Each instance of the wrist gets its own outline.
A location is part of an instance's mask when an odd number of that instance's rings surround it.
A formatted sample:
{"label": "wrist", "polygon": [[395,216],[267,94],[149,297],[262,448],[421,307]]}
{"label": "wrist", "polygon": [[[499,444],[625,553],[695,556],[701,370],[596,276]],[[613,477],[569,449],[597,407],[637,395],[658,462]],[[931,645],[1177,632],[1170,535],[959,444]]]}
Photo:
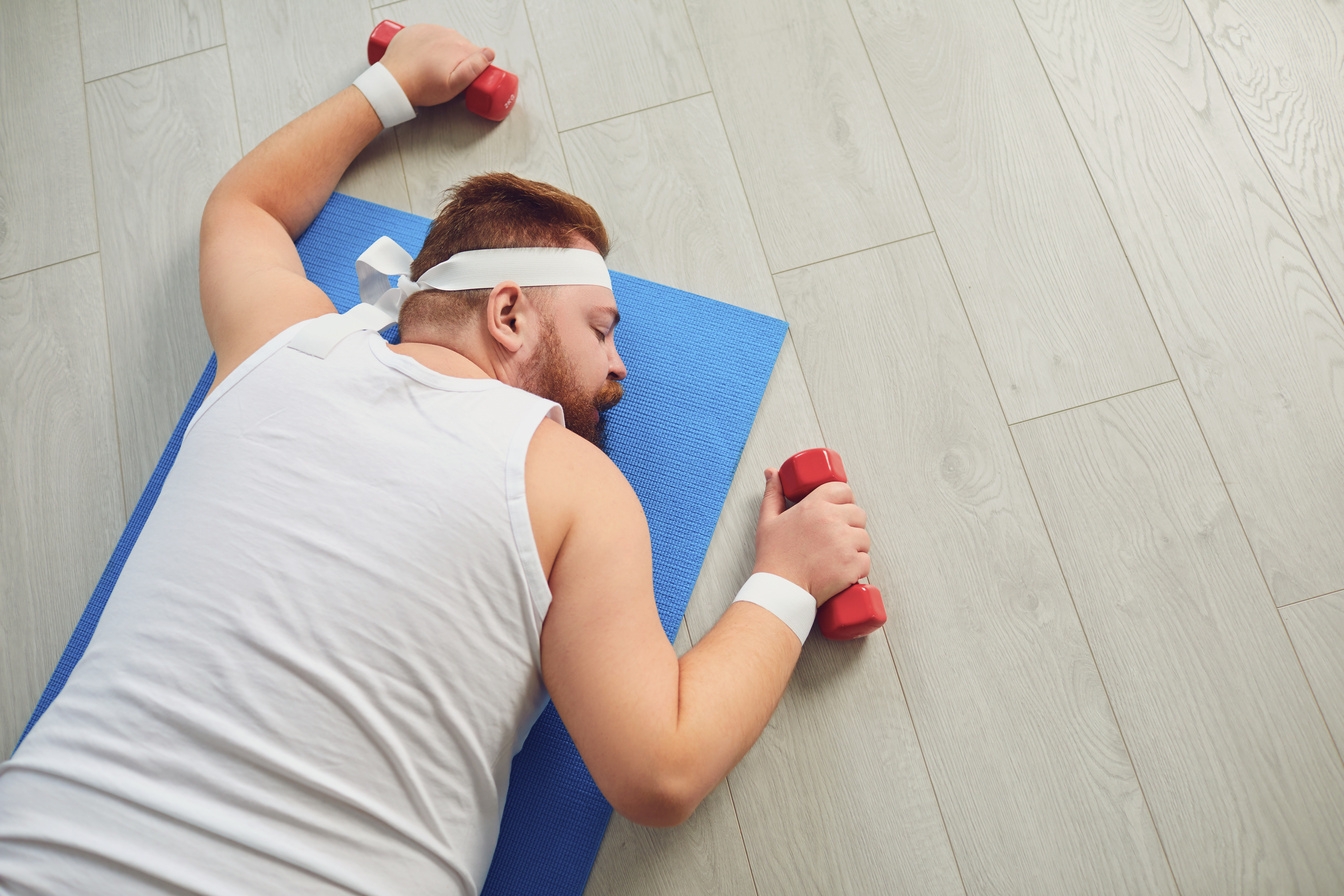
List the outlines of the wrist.
{"label": "wrist", "polygon": [[398,79],[381,61],[371,66],[355,80],[354,85],[365,97],[373,108],[384,128],[389,128],[414,118],[416,114],[414,107]]}
{"label": "wrist", "polygon": [[801,643],[805,641],[815,619],[817,608],[816,601],[808,591],[790,580],[770,572],[755,572],[740,589],[732,602],[745,601],[754,603],[773,613],[793,631]]}

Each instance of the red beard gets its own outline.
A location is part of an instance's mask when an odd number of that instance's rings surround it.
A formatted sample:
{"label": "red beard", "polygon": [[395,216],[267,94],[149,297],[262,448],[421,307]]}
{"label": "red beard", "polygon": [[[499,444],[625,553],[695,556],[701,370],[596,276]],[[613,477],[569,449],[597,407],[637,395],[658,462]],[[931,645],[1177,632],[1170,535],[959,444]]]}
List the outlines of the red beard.
{"label": "red beard", "polygon": [[603,449],[605,440],[605,421],[601,414],[621,400],[623,393],[622,385],[613,378],[608,378],[596,392],[590,392],[581,387],[563,354],[552,319],[542,320],[543,331],[537,354],[521,385],[525,390],[559,404],[563,410],[567,428]]}

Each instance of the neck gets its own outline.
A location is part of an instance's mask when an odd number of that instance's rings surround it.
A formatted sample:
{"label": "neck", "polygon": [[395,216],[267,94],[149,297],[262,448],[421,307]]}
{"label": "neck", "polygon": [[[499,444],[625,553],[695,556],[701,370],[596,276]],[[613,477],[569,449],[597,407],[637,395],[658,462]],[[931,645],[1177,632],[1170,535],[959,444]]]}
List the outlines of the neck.
{"label": "neck", "polygon": [[427,368],[447,375],[461,378],[486,379],[497,378],[464,351],[437,343],[417,341],[404,341],[388,347],[393,351],[413,359]]}

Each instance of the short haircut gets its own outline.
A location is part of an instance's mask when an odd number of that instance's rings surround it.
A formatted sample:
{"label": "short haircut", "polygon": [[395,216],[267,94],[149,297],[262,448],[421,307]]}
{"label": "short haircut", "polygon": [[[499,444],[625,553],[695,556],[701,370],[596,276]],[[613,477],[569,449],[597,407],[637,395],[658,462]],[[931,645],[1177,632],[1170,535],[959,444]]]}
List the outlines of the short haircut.
{"label": "short haircut", "polygon": [[[448,190],[442,208],[431,225],[423,246],[410,268],[413,280],[459,251],[539,246],[568,248],[577,236],[589,240],[605,259],[609,249],[608,235],[599,216],[589,203],[551,185],[499,172],[478,175],[463,181]],[[406,298],[399,315],[400,330],[416,332],[455,332],[479,313],[492,291],[488,289],[449,291],[427,289]]]}

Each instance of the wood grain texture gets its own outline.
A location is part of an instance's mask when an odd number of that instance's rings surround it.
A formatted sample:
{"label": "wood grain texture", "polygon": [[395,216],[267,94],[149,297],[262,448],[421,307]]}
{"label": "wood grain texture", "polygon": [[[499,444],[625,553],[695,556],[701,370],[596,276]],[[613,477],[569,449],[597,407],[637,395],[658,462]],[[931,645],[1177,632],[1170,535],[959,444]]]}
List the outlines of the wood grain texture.
{"label": "wood grain texture", "polygon": [[226,51],[221,47],[95,82],[88,86],[104,285],[126,507],[133,508],[212,353],[200,310],[198,261],[200,217],[208,196],[223,175],[240,157]]}
{"label": "wood grain texture", "polygon": [[80,32],[85,81],[91,81],[223,44],[225,39],[223,18],[219,0],[85,0],[79,8]]}
{"label": "wood grain texture", "polygon": [[1176,377],[1165,349],[1034,50],[1011,3],[985,3],[974,0],[929,0],[897,5],[859,0],[852,7],[1006,414],[1011,423],[1168,381]]}
{"label": "wood grain texture", "polygon": [[1183,894],[1280,893],[1333,895],[1344,891],[1344,770],[1179,384],[1170,384],[1019,425],[1014,434],[1178,884]]}
{"label": "wood grain texture", "polygon": [[576,194],[590,201],[603,218],[613,245],[607,263],[615,269],[779,318],[782,314],[751,214],[713,98],[704,95],[562,133],[561,137]]}
{"label": "wood grain texture", "polygon": [[[0,4],[0,278],[98,251],[98,242],[93,214],[93,186],[83,85],[78,52],[78,26],[75,0],[21,0]],[[31,39],[36,33],[44,36],[41,41]]]}
{"label": "wood grain texture", "polygon": [[467,111],[461,100],[430,109],[422,109],[418,118],[398,127],[397,132],[410,194],[411,212],[431,218],[439,211],[445,189],[470,176],[491,171],[506,171],[568,190],[570,184],[546,89],[522,0],[508,0],[487,4],[457,0],[408,0],[378,9],[377,18],[389,17],[401,22],[429,21],[451,26],[480,45],[493,47],[499,66],[519,76],[519,95],[506,120],[495,124]]}
{"label": "wood grain texture", "polygon": [[[959,893],[963,892],[887,646],[879,635],[860,643],[833,644],[813,634],[781,704],[760,740],[704,805],[711,809],[730,787],[756,883],[761,892]],[[563,140],[578,193],[594,201],[613,235],[612,266],[778,317],[781,311],[717,111],[710,98],[698,97],[564,133]],[[791,340],[786,340],[719,521],[687,613],[688,630],[697,641],[713,626],[751,570],[763,472],[802,448],[823,444]],[[728,893],[736,889],[710,889],[688,876],[681,892]]]}
{"label": "wood grain texture", "polygon": [[[653,828],[637,825],[614,812],[584,891],[585,896],[676,896],[689,893],[707,896],[757,896],[728,786],[715,789],[685,823],[673,828]],[[692,646],[684,620],[674,644],[678,656],[684,655]]]}
{"label": "wood grain texture", "polygon": [[687,6],[713,90],[772,271],[784,270],[930,231],[930,223],[849,9],[842,0],[757,0],[735,3],[689,0]]}
{"label": "wood grain texture", "polygon": [[1344,748],[1344,590],[1281,608],[1280,613],[1325,720],[1332,734],[1337,750]]}
{"label": "wood grain texture", "polygon": [[683,4],[656,0],[528,0],[527,11],[536,39],[537,52],[545,73],[558,128],[565,130],[709,91],[709,85]]}
{"label": "wood grain texture", "polygon": [[[937,241],[926,236],[775,276],[827,443],[841,453],[859,503],[867,509],[873,544],[873,582],[882,588],[890,617],[886,629],[967,893],[1175,893],[1173,882],[1099,676]],[[840,314],[836,296],[847,297]]]}
{"label": "wood grain texture", "polygon": [[[244,153],[297,117],[350,85],[368,67],[366,47],[375,18],[365,0],[332,0],[319,4],[302,0],[221,0],[229,38],[228,49],[238,126]],[[384,131],[356,159],[337,185],[337,191],[402,210],[410,210],[406,186],[394,133]]]}
{"label": "wood grain texture", "polygon": [[1338,3],[1319,0],[1283,0],[1270,5],[1219,0],[1188,0],[1187,4],[1252,135],[1339,310],[1344,307],[1344,123],[1344,10]]}
{"label": "wood grain texture", "polygon": [[1344,327],[1184,6],[1177,0],[1148,0],[1120,6],[1083,0],[1021,0],[1017,2],[1128,254],[1276,602],[1284,604],[1338,589],[1344,580],[1344,402]]}
{"label": "wood grain texture", "polygon": [[0,757],[9,757],[110,554],[127,516],[121,487],[99,258],[92,255],[0,281],[0,456],[4,467],[0,487],[0,681]]}

